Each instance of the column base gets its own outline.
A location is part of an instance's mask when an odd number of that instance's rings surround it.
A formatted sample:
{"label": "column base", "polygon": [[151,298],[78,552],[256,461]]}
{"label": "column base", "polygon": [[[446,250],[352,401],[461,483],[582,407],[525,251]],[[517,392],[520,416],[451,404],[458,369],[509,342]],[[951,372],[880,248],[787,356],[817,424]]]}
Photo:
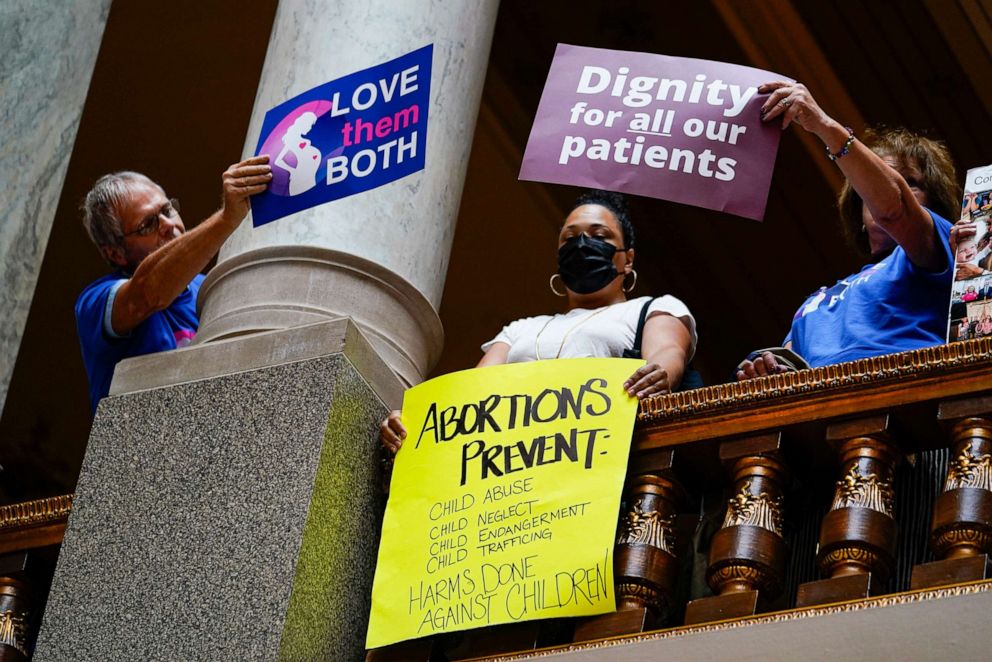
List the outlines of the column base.
{"label": "column base", "polygon": [[276,246],[247,252],[219,263],[204,280],[199,293],[200,325],[194,344],[202,344],[252,334],[307,325],[347,316],[353,319],[385,362],[409,386],[421,382],[436,363],[443,347],[443,330],[437,313],[428,299],[411,284],[395,273],[371,261],[344,252],[310,246]]}
{"label": "column base", "polygon": [[874,594],[879,590],[877,586],[878,580],[870,573],[844,576],[809,582],[800,585],[797,594],[796,608],[799,608],[866,598]]}
{"label": "column base", "polygon": [[988,555],[982,554],[975,556],[942,560],[915,566],[912,573],[910,589],[915,590],[988,579],[989,575]]}
{"label": "column base", "polygon": [[685,625],[692,625],[702,623],[749,616],[754,615],[759,612],[759,606],[761,599],[759,591],[749,590],[696,599],[688,603],[686,608]]}

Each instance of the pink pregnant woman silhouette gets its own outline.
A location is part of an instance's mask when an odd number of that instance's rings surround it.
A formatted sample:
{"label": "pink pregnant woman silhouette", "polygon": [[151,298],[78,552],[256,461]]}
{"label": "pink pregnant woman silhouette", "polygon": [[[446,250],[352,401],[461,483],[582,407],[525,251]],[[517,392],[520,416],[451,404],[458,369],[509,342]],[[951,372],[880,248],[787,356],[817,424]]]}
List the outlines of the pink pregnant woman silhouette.
{"label": "pink pregnant woman silhouette", "polygon": [[[316,114],[308,111],[300,115],[287,130],[282,139],[283,147],[273,164],[289,173],[289,194],[293,196],[308,191],[316,185],[316,173],[320,163],[320,151],[312,146],[310,141],[302,137],[312,129],[317,119]],[[295,162],[293,166],[285,160],[287,154],[293,155]]]}

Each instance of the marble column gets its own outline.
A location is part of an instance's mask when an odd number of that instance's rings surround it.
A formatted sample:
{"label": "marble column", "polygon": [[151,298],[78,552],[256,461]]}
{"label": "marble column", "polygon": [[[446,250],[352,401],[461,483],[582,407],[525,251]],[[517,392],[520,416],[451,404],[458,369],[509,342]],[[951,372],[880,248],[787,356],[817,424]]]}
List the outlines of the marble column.
{"label": "marble column", "polygon": [[420,381],[436,362],[444,342],[438,311],[485,73],[498,0],[408,0],[398,3],[384,0],[316,2],[285,0],[279,5],[245,146],[245,156],[254,151],[266,110],[315,86],[434,44],[425,169],[384,186],[325,204],[257,228],[246,222],[227,242],[201,290],[201,325],[196,341],[202,343],[262,331],[286,328],[338,317],[352,317],[384,359],[406,385]]}
{"label": "marble column", "polygon": [[0,229],[0,295],[0,412],[4,403],[70,157],[109,10],[110,0],[4,0],[0,5],[0,42],[3,46],[0,61],[0,159]]}

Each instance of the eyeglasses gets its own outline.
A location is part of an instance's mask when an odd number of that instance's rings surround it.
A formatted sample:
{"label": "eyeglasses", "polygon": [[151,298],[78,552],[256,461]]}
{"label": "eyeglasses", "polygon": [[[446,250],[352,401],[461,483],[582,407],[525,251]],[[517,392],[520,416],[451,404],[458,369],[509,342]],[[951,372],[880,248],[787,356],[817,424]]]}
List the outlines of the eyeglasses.
{"label": "eyeglasses", "polygon": [[161,219],[163,216],[170,219],[175,217],[180,211],[179,201],[175,198],[171,198],[160,208],[158,212],[145,218],[136,229],[130,232],[123,233],[123,238],[134,235],[143,236],[148,236],[158,231]]}

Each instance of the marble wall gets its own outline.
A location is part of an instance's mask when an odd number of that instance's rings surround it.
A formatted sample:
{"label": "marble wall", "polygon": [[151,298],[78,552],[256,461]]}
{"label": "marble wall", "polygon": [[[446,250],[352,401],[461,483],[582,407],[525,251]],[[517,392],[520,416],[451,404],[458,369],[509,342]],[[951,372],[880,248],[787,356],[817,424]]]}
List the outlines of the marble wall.
{"label": "marble wall", "polygon": [[111,0],[4,0],[0,5],[0,42],[3,56],[0,60],[0,234],[0,404],[2,410],[63,183],[108,14]]}

